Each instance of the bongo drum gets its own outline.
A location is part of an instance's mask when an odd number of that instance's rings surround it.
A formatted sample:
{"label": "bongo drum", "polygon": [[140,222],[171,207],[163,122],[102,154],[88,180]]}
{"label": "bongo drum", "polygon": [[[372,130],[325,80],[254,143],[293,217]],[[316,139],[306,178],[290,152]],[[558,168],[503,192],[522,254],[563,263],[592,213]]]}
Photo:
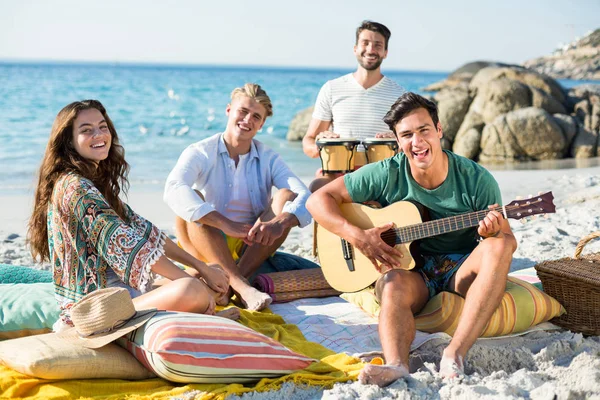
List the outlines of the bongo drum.
{"label": "bongo drum", "polygon": [[355,163],[354,155],[354,151],[359,142],[358,140],[341,138],[330,138],[326,139],[320,139],[315,142],[319,150],[319,156],[321,160],[323,174],[328,173],[343,173],[353,171]]}
{"label": "bongo drum", "polygon": [[357,169],[364,165],[368,164],[367,156],[366,153],[366,149],[362,143],[360,143],[355,147],[354,152],[354,160],[355,169]]}
{"label": "bongo drum", "polygon": [[398,144],[396,140],[391,138],[372,138],[361,141],[367,151],[365,152],[367,161],[369,163],[380,161],[393,156],[397,153],[398,149]]}

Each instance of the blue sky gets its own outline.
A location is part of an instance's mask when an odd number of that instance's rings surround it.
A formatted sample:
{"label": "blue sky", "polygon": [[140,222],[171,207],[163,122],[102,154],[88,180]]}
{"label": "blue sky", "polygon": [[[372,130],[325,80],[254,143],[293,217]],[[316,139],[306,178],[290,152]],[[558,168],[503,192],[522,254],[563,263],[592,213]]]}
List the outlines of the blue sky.
{"label": "blue sky", "polygon": [[251,65],[352,68],[357,64],[352,52],[355,29],[363,19],[371,19],[386,24],[392,32],[388,57],[383,69],[450,71],[467,62],[477,60],[492,60],[515,63],[550,53],[561,43],[566,43],[600,26],[600,0],[584,0],[568,2],[551,0],[525,0],[405,1],[401,0],[345,1],[312,0],[296,1],[249,1],[237,0],[208,2],[200,0],[104,0],[98,1],[64,0],[0,0],[0,60],[62,60],[161,63]]}

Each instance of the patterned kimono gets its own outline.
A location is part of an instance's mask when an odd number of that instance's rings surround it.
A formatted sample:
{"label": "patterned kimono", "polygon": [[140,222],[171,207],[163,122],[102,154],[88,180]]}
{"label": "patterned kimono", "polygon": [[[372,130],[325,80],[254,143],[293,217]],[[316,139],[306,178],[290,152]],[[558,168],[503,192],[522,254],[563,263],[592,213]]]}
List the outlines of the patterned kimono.
{"label": "patterned kimono", "polygon": [[51,201],[48,205],[48,237],[51,262],[53,266],[53,278],[56,298],[61,310],[60,322],[70,325],[69,309],[86,294],[107,286],[107,270],[111,269],[125,284],[144,293],[151,288],[153,281],[151,265],[163,255],[164,235],[156,226],[132,211],[130,207],[125,205],[126,212],[129,222],[124,222],[109,205],[100,192],[91,181],[74,173],[68,173],[59,178],[55,185]]}

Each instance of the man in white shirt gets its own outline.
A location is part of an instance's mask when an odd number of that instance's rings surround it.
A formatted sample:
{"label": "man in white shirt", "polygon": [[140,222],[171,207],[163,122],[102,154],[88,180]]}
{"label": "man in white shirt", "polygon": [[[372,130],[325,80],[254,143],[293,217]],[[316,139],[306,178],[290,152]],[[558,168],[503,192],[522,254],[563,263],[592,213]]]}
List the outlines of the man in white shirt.
{"label": "man in white shirt", "polygon": [[[230,274],[230,285],[247,309],[259,310],[270,304],[272,298],[250,286],[247,279],[258,271],[263,272],[264,262],[276,270],[317,267],[314,263],[294,256],[277,253],[275,257],[270,257],[283,242],[293,226],[307,226],[312,220],[304,205],[310,193],[300,179],[291,171],[278,154],[265,146],[254,138],[272,112],[272,104],[267,94],[259,85],[248,83],[232,92],[231,102],[226,109],[228,120],[225,131],[191,145],[185,149],[166,181],[164,199],[177,215],[175,228],[180,245],[187,251],[199,259],[220,264]],[[284,262],[272,262],[277,256],[286,258]],[[280,189],[272,196],[272,186]],[[219,300],[226,304],[228,297]]]}
{"label": "man in white shirt", "polygon": [[[406,90],[382,74],[380,68],[382,61],[387,57],[388,45],[391,33],[383,24],[365,20],[356,30],[356,41],[354,52],[358,62],[357,71],[329,81],[320,90],[311,121],[303,141],[303,150],[311,159],[320,156],[316,141],[321,139],[342,138],[361,140],[378,137],[394,137],[388,126],[383,122],[383,118],[393,104]],[[318,172],[316,178],[309,187],[312,193],[341,174]]]}

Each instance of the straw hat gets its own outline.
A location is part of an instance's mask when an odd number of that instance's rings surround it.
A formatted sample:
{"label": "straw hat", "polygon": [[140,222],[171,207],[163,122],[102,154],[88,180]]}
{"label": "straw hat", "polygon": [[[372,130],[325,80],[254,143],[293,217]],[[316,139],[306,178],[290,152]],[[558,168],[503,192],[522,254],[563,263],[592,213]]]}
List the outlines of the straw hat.
{"label": "straw hat", "polygon": [[57,335],[68,342],[88,348],[99,348],[138,328],[156,314],[157,310],[153,309],[148,310],[136,311],[127,289],[114,287],[97,290],[85,296],[71,308],[70,314],[74,327],[59,333]]}

